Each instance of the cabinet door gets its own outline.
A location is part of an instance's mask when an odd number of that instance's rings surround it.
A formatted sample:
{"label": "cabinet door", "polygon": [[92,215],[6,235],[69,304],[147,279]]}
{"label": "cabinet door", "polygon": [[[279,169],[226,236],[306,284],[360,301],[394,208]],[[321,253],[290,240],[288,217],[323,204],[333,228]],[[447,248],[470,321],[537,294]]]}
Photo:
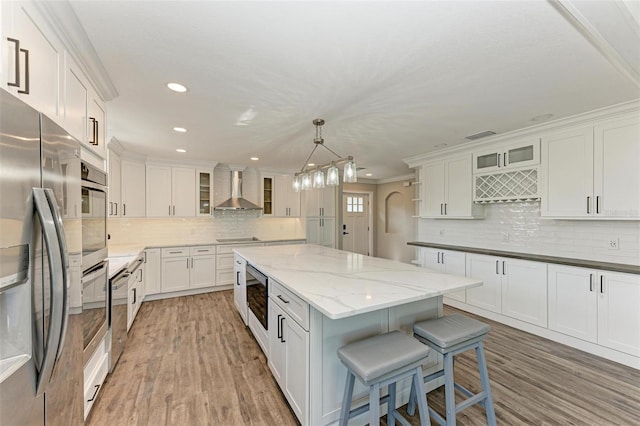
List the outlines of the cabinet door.
{"label": "cabinet door", "polygon": [[146,165],[146,211],[147,217],[167,217],[173,215],[172,204],[172,180],[171,167],[155,165]]}
{"label": "cabinet door", "polygon": [[[2,36],[3,49],[6,53],[3,72],[3,87],[16,95],[35,109],[43,113],[56,122],[63,125],[60,113],[60,94],[59,89],[62,84],[61,74],[63,59],[63,46],[55,36],[44,23],[44,19],[30,2],[1,2],[10,4],[2,8],[2,15],[9,14],[6,21],[3,15],[3,27],[6,22],[10,24],[8,28],[2,28]],[[20,49],[18,55],[19,63],[16,63],[16,42],[10,42],[7,38],[19,39]],[[18,78],[20,83],[18,88],[8,83],[17,83]]]}
{"label": "cabinet door", "polygon": [[592,215],[594,210],[593,193],[593,127],[583,127],[571,131],[553,134],[543,137],[542,142],[542,177],[541,215],[556,217],[584,217]]}
{"label": "cabinet door", "polygon": [[285,366],[286,354],[285,350],[284,323],[285,314],[279,306],[269,298],[268,303],[269,344],[269,351],[268,364],[273,375],[281,389],[285,390]]}
{"label": "cabinet door", "polygon": [[172,216],[181,217],[195,217],[196,191],[195,169],[191,168],[172,168]]}
{"label": "cabinet door", "polygon": [[208,216],[212,214],[213,190],[213,175],[211,170],[196,170],[196,181],[197,189],[196,194],[197,198],[196,203],[196,214],[199,216]]}
{"label": "cabinet door", "polygon": [[262,198],[263,216],[286,216],[284,203],[282,205],[278,205],[275,201],[275,192],[276,184],[274,176],[262,176]]}
{"label": "cabinet door", "polygon": [[473,183],[469,156],[465,156],[460,158],[446,161],[445,186],[446,190],[444,211],[445,217],[468,217],[472,216],[473,199]]}
{"label": "cabinet door", "polygon": [[431,164],[422,166],[422,202],[421,217],[441,217],[444,212],[443,210],[445,194],[444,190],[445,186],[445,170],[444,162]]}
{"label": "cabinet door", "polygon": [[335,248],[335,244],[336,224],[335,218],[331,217],[324,217],[320,219],[321,245],[328,247]]}
{"label": "cabinet door", "polygon": [[194,288],[211,287],[215,285],[216,271],[216,259],[215,255],[207,255],[205,256],[195,256],[191,258],[190,283],[190,288]]}
{"label": "cabinet door", "polygon": [[189,277],[190,257],[176,257],[174,258],[162,258],[162,273],[161,292],[164,293],[189,289]]}
{"label": "cabinet door", "polygon": [[548,325],[549,329],[581,339],[595,343],[597,339],[597,321],[598,317],[597,294],[595,287],[596,274],[594,270],[567,266],[548,264],[548,271]]}
{"label": "cabinet door", "polygon": [[309,334],[294,321],[285,315],[283,323],[283,340],[285,340],[285,370],[284,377],[285,383],[284,390],[290,406],[300,421],[307,418],[309,379]]}
{"label": "cabinet door", "polygon": [[474,153],[472,158],[473,164],[473,173],[483,173],[490,172],[498,170],[502,161],[502,157],[498,158],[498,154],[501,150],[497,148],[493,148],[488,150]]}
{"label": "cabinet door", "polygon": [[127,332],[130,329],[135,318],[136,308],[137,303],[138,299],[137,291],[137,285],[135,279],[130,279],[128,286],[128,293],[127,316]]}
{"label": "cabinet door", "polygon": [[306,217],[306,237],[307,243],[312,244],[321,244],[321,234],[320,221],[321,219],[316,217],[312,218]]}
{"label": "cabinet door", "polygon": [[87,82],[84,76],[75,63],[67,53],[65,60],[64,111],[64,127],[70,134],[80,141],[87,142],[86,136],[87,134],[87,103],[89,87]]}
{"label": "cabinet door", "polygon": [[543,327],[547,327],[547,263],[509,259],[502,261],[502,313],[507,316]]}
{"label": "cabinet door", "polygon": [[640,356],[640,276],[620,273],[607,272],[600,274],[598,284],[598,344],[638,357]]}
{"label": "cabinet door", "polygon": [[521,167],[539,164],[540,162],[540,141],[539,137],[534,139],[528,140],[507,146],[504,150],[503,154],[503,163],[504,167]]}
{"label": "cabinet door", "polygon": [[466,290],[466,302],[471,305],[479,307],[497,313],[501,313],[501,290],[500,259],[496,257],[490,256],[471,254],[467,254],[467,265],[466,270],[469,277],[483,281],[483,286],[469,289]]}
{"label": "cabinet door", "polygon": [[436,272],[442,272],[442,265],[440,259],[441,251],[437,249],[429,248],[425,247],[421,247],[420,250],[421,254],[421,258],[420,260],[423,268],[431,269]]}
{"label": "cabinet door", "polygon": [[119,209],[121,202],[121,161],[119,156],[114,152],[110,150],[108,155],[109,183],[108,192],[109,190],[109,207],[108,212],[110,217],[119,217],[121,212],[121,208]]}
{"label": "cabinet door", "polygon": [[122,203],[122,217],[145,217],[145,164],[123,160],[121,164],[122,170],[121,191]]}
{"label": "cabinet door", "polygon": [[640,218],[640,170],[638,166],[640,162],[640,124],[637,118],[630,118],[609,123],[595,127],[594,156],[594,187],[595,205],[594,209],[597,216],[616,218]]}
{"label": "cabinet door", "polygon": [[311,217],[320,216],[321,214],[320,208],[322,203],[320,194],[321,194],[320,190],[316,189],[311,189],[303,192],[304,205],[305,217]]}
{"label": "cabinet door", "polygon": [[[460,252],[445,250],[440,250],[440,260],[442,267],[442,272],[462,276],[466,276],[466,255],[464,252]],[[445,297],[463,302],[466,302],[466,290],[456,292],[447,294]]]}
{"label": "cabinet door", "polygon": [[151,295],[161,293],[161,264],[160,249],[147,249],[145,252],[145,278],[144,282],[145,286],[145,295]]}
{"label": "cabinet door", "polygon": [[[246,326],[247,323],[247,315],[246,292],[246,260],[235,254],[234,270],[235,278],[236,279],[234,287],[234,304]],[[270,318],[269,323],[273,324]]]}
{"label": "cabinet door", "polygon": [[321,195],[322,199],[320,207],[322,208],[322,216],[327,216],[332,217],[336,216],[336,187],[328,186],[322,189],[316,189]]}
{"label": "cabinet door", "polygon": [[106,109],[104,104],[95,92],[89,91],[90,96],[87,101],[87,135],[86,139],[95,151],[104,156],[106,145]]}

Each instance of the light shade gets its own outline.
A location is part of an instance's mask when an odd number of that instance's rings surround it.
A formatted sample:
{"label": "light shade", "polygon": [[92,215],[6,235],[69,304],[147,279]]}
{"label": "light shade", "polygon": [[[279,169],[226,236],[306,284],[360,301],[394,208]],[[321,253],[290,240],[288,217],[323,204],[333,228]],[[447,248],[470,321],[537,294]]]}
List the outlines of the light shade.
{"label": "light shade", "polygon": [[311,177],[308,173],[306,173],[302,175],[301,182],[301,189],[304,190],[310,190],[312,186]]}
{"label": "light shade", "polygon": [[326,185],[331,186],[338,186],[339,184],[339,171],[337,167],[333,164],[332,164],[330,168],[327,170]]}
{"label": "light shade", "polygon": [[300,192],[301,188],[301,179],[300,175],[297,175],[293,177],[292,187],[295,192]]}
{"label": "light shade", "polygon": [[325,177],[323,171],[319,169],[314,172],[313,177],[313,187],[316,188],[324,188],[325,186]]}
{"label": "light shade", "polygon": [[344,174],[343,181],[346,183],[356,183],[357,181],[357,174],[356,165],[354,161],[351,160],[345,164],[344,169]]}

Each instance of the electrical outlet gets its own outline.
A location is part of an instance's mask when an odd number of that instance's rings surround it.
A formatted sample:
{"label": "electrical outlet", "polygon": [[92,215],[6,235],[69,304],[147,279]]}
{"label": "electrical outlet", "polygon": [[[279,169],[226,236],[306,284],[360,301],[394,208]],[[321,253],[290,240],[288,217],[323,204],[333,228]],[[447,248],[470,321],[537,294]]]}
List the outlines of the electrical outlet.
{"label": "electrical outlet", "polygon": [[510,237],[509,233],[505,232],[501,232],[502,242],[509,242],[509,237]]}
{"label": "electrical outlet", "polygon": [[439,236],[444,237],[445,233],[444,229],[440,229],[439,232]]}
{"label": "electrical outlet", "polygon": [[610,238],[608,241],[608,243],[607,248],[610,250],[619,250],[619,238]]}

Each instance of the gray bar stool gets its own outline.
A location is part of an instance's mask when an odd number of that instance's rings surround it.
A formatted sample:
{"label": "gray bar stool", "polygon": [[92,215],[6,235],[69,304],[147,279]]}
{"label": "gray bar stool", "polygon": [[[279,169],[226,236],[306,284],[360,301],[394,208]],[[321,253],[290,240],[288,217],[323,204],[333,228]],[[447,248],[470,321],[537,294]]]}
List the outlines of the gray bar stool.
{"label": "gray bar stool", "polygon": [[[414,405],[416,399],[419,407],[421,426],[430,425],[429,414],[422,376],[422,363],[429,353],[429,348],[410,337],[399,331],[393,331],[346,345],[340,348],[337,353],[341,361],[348,369],[346,382],[340,417],[340,426],[346,426],[349,419],[367,411],[370,411],[370,425],[379,424],[380,412],[380,404],[388,403],[387,425],[394,426],[396,419],[405,425],[409,425],[408,421],[395,409],[396,403],[396,382],[412,375],[412,389],[418,389],[419,398],[413,397]],[[369,386],[369,403],[351,410],[355,376],[366,386]],[[380,388],[387,385],[389,394],[380,399]]]}
{"label": "gray bar stool", "polygon": [[[472,405],[479,403],[485,408],[488,424],[492,426],[496,425],[496,420],[486,363],[486,359],[482,342],[487,335],[490,329],[489,325],[460,314],[453,314],[448,316],[416,323],[413,328],[415,337],[419,340],[444,356],[444,370],[432,374],[424,378],[425,383],[445,375],[445,391],[446,419],[430,408],[430,413],[441,425],[454,426],[456,422],[456,414]],[[475,348],[482,387],[482,391],[477,394],[474,394],[462,386],[454,382],[454,356]],[[415,409],[415,388],[412,386],[409,404],[407,410],[412,416]],[[468,398],[456,405],[454,389],[457,389]]]}

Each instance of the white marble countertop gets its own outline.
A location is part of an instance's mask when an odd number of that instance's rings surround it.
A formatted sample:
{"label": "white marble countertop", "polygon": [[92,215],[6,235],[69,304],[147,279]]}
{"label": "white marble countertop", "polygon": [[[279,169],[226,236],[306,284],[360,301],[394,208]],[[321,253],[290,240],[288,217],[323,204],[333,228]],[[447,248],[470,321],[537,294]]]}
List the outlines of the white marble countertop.
{"label": "white marble countertop", "polygon": [[404,304],[482,285],[482,281],[464,277],[440,273],[412,265],[390,260],[372,257],[310,244],[263,247],[238,247],[233,250],[268,276],[282,284],[330,319],[338,319]]}
{"label": "white marble countertop", "polygon": [[109,279],[113,278],[117,273],[128,266],[131,262],[137,258],[137,255],[133,255],[130,256],[109,257]]}

